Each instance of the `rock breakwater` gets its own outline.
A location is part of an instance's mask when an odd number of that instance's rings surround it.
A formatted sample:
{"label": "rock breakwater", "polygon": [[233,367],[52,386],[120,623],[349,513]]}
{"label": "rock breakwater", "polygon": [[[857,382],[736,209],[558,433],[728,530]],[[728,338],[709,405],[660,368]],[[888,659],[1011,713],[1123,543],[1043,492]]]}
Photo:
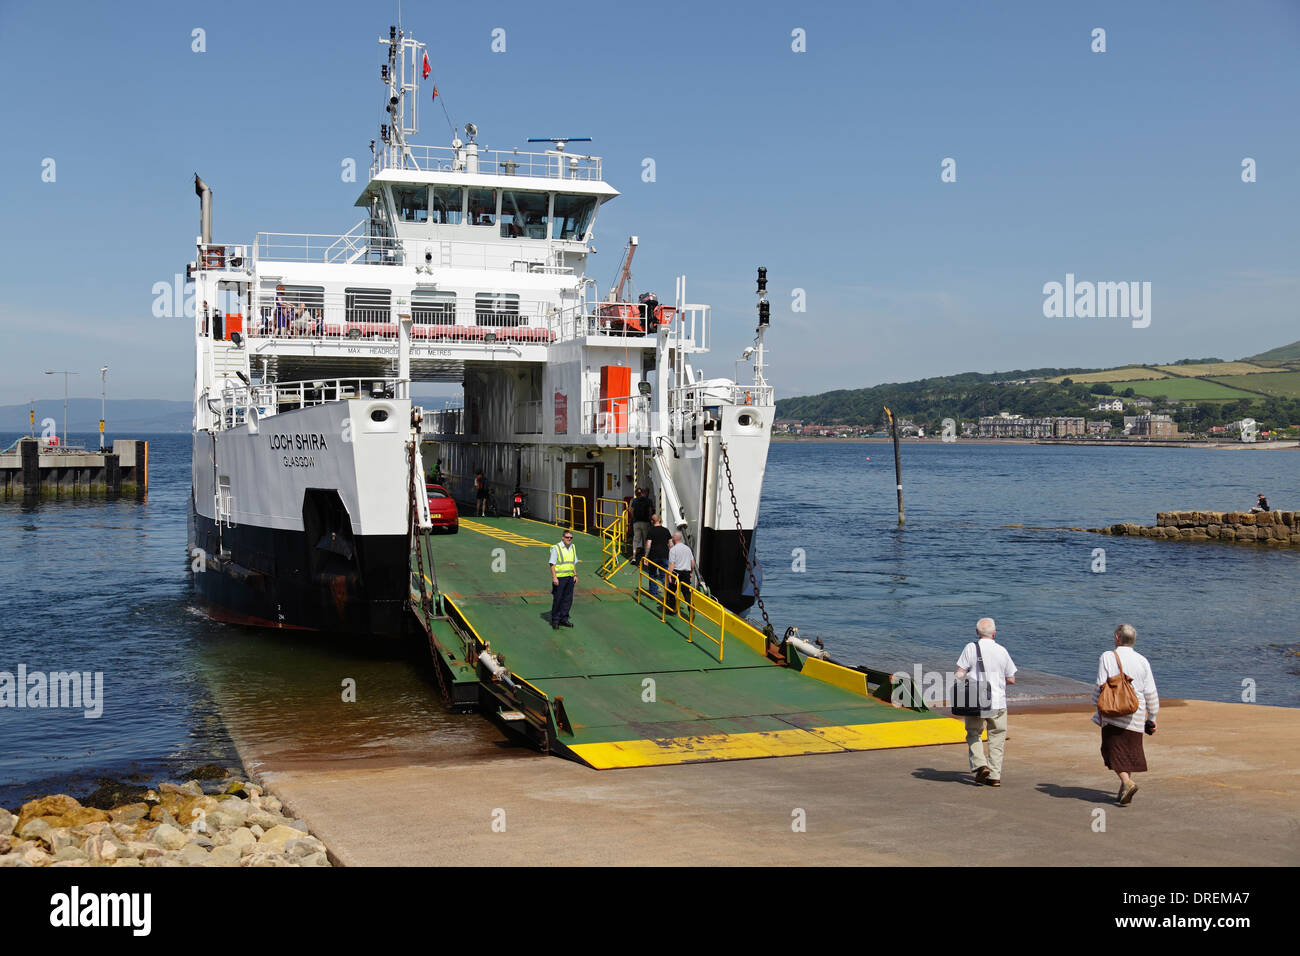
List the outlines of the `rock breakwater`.
{"label": "rock breakwater", "polygon": [[1139,536],[1172,540],[1199,541],[1215,541],[1256,544],[1279,547],[1300,547],[1300,512],[1290,511],[1246,512],[1172,511],[1157,513],[1155,526],[1143,526],[1132,522],[1085,530],[1101,534]]}
{"label": "rock breakwater", "polygon": [[287,816],[280,801],[257,785],[234,778],[206,791],[198,779],[179,784],[164,783],[143,793],[143,799],[104,810],[85,806],[71,796],[56,794],[27,802],[15,814],[0,808],[0,867],[60,866],[65,867],[104,866],[330,866],[325,845],[310,833],[305,823]]}

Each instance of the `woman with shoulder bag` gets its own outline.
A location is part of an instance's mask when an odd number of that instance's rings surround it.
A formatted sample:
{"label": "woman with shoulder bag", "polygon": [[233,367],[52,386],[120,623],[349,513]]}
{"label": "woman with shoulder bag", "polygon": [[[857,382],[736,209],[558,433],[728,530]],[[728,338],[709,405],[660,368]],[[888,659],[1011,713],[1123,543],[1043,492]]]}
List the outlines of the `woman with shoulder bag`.
{"label": "woman with shoulder bag", "polygon": [[1143,734],[1155,734],[1159,699],[1151,667],[1146,658],[1134,650],[1136,631],[1131,625],[1121,624],[1114,632],[1115,649],[1101,654],[1093,701],[1098,710],[1091,720],[1101,726],[1101,751],[1106,767],[1116,773],[1120,782],[1117,800],[1120,805],[1128,806],[1138,789],[1130,774],[1147,771]]}

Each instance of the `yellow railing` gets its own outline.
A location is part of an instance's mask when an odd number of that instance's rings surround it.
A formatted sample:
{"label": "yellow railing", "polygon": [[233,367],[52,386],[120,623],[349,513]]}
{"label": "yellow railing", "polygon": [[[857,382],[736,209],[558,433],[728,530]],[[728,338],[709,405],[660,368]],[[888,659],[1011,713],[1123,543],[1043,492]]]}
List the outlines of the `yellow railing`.
{"label": "yellow railing", "polygon": [[[554,524],[563,527],[567,527],[571,530],[587,532],[588,528],[587,513],[587,501],[584,496],[560,492],[555,492],[553,498]],[[581,518],[580,523],[577,519],[580,511]]]}
{"label": "yellow railing", "polygon": [[614,518],[612,522],[601,529],[603,562],[599,573],[604,577],[609,578],[628,563],[627,559],[622,555],[622,545],[626,535],[627,523],[627,515],[623,513]]}
{"label": "yellow railing", "polygon": [[597,528],[603,531],[609,524],[615,521],[621,516],[625,515],[627,511],[627,505],[623,500],[603,497],[598,497],[596,501],[596,522]]}
{"label": "yellow railing", "polygon": [[[640,605],[643,594],[658,606],[660,619],[666,622],[669,614],[676,614],[687,626],[686,639],[694,644],[696,633],[717,647],[719,663],[723,660],[724,646],[729,626],[733,629],[744,622],[702,591],[681,581],[671,571],[664,571],[664,581],[658,581],[649,574],[649,560],[638,564],[637,600]],[[647,585],[657,583],[659,594],[652,594]],[[671,595],[676,610],[668,610],[668,599]]]}

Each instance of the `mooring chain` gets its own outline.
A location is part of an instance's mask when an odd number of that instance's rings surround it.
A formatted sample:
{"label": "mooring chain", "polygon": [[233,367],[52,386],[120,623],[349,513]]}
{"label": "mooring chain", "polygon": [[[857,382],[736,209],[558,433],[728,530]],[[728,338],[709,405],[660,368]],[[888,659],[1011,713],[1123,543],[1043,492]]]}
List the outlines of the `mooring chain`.
{"label": "mooring chain", "polygon": [[[425,539],[421,536],[418,521],[418,502],[416,498],[415,465],[415,442],[410,444],[409,471],[409,497],[412,538],[416,546],[420,594],[420,605],[423,626],[428,629],[428,619],[430,600],[427,590],[427,582],[424,563],[424,553]],[[441,661],[434,660],[434,668],[445,706],[450,709],[452,704],[452,699],[443,674]],[[430,640],[431,648],[436,656],[434,642]]]}
{"label": "mooring chain", "polygon": [[750,557],[749,547],[740,516],[726,444],[719,442],[738,534],[742,549],[751,586],[765,624],[765,630],[770,635],[774,635],[774,630],[763,602],[761,596]]}

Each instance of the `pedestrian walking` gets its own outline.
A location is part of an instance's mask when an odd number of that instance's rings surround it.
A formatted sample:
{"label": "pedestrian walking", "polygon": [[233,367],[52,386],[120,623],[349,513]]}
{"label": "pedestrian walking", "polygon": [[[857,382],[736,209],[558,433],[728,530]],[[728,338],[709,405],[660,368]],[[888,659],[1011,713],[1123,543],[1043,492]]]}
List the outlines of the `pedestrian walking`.
{"label": "pedestrian walking", "polygon": [[632,528],[632,556],[639,558],[643,551],[646,538],[652,526],[651,520],[652,506],[647,489],[643,488],[638,488],[630,505]]}
{"label": "pedestrian walking", "polygon": [[[977,783],[998,787],[1001,783],[1007,720],[1006,684],[1015,684],[1016,667],[1008,652],[995,641],[996,629],[995,620],[985,617],[976,623],[977,639],[965,646],[957,662],[956,676],[959,681],[969,674],[986,685],[981,689],[979,715],[964,716],[970,768]],[[988,739],[987,758],[981,736],[986,730]]]}
{"label": "pedestrian walking", "polygon": [[[1128,806],[1139,788],[1130,775],[1148,770],[1144,749],[1144,733],[1152,735],[1156,732],[1156,716],[1159,709],[1159,697],[1149,661],[1134,649],[1137,633],[1133,626],[1121,623],[1114,632],[1114,649],[1101,654],[1093,700],[1098,709],[1091,719],[1101,727],[1101,752],[1106,767],[1116,773],[1120,783],[1116,798],[1119,805]],[[1119,713],[1134,705],[1131,713]],[[1131,697],[1126,691],[1129,686],[1132,691]]]}
{"label": "pedestrian walking", "polygon": [[658,597],[658,588],[656,582],[663,582],[668,565],[671,542],[671,535],[667,528],[662,527],[660,516],[656,513],[651,516],[651,528],[645,540],[643,560],[646,572],[651,579],[647,589],[652,597]]}
{"label": "pedestrian walking", "polygon": [[690,605],[690,594],[689,587],[692,583],[694,567],[694,558],[690,547],[684,543],[682,532],[674,532],[672,536],[673,543],[668,556],[668,567],[674,577],[674,582],[677,586],[673,588],[674,593],[681,595],[683,604],[689,609]]}
{"label": "pedestrian walking", "polygon": [[553,629],[575,626],[570,622],[570,612],[576,580],[576,565],[577,561],[576,548],[573,543],[573,533],[567,530],[562,533],[562,540],[551,548],[549,564],[552,580],[552,589],[553,599],[550,620]]}

